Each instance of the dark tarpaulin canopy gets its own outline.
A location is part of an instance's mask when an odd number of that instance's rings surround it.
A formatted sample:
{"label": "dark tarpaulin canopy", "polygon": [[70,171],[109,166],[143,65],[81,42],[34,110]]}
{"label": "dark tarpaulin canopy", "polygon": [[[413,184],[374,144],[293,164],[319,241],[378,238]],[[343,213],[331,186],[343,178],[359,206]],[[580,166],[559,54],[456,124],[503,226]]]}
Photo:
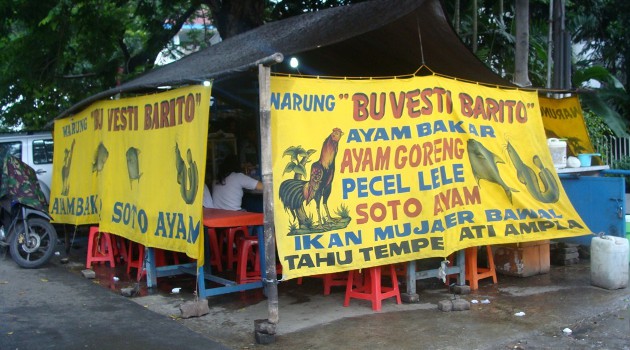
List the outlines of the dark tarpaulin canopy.
{"label": "dark tarpaulin canopy", "polygon": [[327,76],[362,77],[398,76],[412,74],[424,65],[436,73],[487,84],[507,86],[512,85],[491,71],[465,47],[450,25],[439,0],[375,0],[352,5],[338,7],[305,14],[267,24],[229,39],[169,64],[150,71],[121,85],[92,96],[81,101],[62,113],[58,118],[66,117],[79,111],[95,101],[105,99],[120,93],[143,93],[155,91],[159,86],[177,86],[200,83],[207,80],[214,80],[213,95],[239,103],[249,99],[254,105],[258,91],[255,65],[276,52],[288,57],[295,56],[299,61],[299,73],[285,62],[273,66],[273,72]]}

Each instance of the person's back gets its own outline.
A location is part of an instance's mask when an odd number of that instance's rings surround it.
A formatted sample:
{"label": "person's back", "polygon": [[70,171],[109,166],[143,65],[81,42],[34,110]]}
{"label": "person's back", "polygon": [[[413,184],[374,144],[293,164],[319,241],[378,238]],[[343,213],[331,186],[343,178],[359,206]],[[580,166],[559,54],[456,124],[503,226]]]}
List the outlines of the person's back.
{"label": "person's back", "polygon": [[213,203],[215,208],[230,210],[242,210],[243,189],[255,190],[254,189],[262,190],[262,183],[259,181],[240,172],[240,165],[236,156],[228,156],[221,164],[219,171],[217,180],[213,184],[212,193]]}
{"label": "person's back", "polygon": [[204,208],[215,208],[211,194],[209,189],[207,185],[205,183],[204,185],[203,200],[202,204]]}
{"label": "person's back", "polygon": [[259,181],[248,176],[242,173],[232,173],[225,178],[225,182],[223,184],[216,182],[213,185],[213,200],[215,208],[231,210],[242,210],[241,206],[242,204],[243,190],[248,189],[252,190],[256,188]]}

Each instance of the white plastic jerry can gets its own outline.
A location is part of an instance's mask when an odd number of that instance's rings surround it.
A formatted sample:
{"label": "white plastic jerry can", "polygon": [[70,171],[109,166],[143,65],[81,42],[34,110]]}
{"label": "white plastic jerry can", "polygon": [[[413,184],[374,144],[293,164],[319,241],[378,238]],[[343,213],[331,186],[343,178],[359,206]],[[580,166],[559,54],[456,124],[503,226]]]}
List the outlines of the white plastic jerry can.
{"label": "white plastic jerry can", "polygon": [[602,236],[600,237],[594,237],[591,242],[591,284],[600,287],[607,289],[618,289],[627,287],[629,278],[629,244],[628,239],[620,237],[608,236]]}

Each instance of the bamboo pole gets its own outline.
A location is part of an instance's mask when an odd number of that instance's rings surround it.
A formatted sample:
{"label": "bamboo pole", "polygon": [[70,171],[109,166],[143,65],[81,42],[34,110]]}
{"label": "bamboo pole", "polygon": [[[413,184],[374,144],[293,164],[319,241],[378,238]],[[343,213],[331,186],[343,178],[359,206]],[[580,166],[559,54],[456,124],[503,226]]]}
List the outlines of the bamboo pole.
{"label": "bamboo pole", "polygon": [[258,65],[259,95],[261,139],[261,169],[263,188],[264,236],[265,269],[263,280],[267,298],[268,308],[268,320],[255,320],[255,336],[258,344],[267,344],[275,341],[276,326],[279,320],[276,262],[276,245],[273,215],[273,179],[271,153],[271,123],[270,112],[271,106],[270,99],[271,95],[270,86],[270,66],[282,62],[283,58],[282,54],[276,53]]}

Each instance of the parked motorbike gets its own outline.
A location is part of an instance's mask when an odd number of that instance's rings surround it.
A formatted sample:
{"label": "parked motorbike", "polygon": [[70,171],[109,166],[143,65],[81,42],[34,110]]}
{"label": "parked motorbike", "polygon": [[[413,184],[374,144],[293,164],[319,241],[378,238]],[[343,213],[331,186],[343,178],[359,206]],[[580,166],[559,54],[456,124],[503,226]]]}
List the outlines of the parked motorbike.
{"label": "parked motorbike", "polygon": [[50,222],[52,218],[48,215],[46,200],[37,180],[34,170],[22,161],[10,155],[4,155],[2,159],[2,168],[0,174],[0,246],[6,253],[7,247],[13,260],[20,266],[24,268],[37,268],[48,262],[53,255],[58,241],[56,230]]}

